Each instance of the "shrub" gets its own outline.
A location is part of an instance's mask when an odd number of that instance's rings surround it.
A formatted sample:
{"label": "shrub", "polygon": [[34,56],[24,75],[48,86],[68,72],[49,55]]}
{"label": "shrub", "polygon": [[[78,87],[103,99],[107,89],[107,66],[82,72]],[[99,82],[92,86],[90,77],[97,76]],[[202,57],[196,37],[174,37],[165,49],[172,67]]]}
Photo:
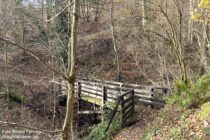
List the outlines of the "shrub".
{"label": "shrub", "polygon": [[198,115],[198,117],[202,120],[210,120],[210,102],[208,102],[206,103],[201,106],[201,110]]}
{"label": "shrub", "polygon": [[105,135],[105,130],[108,125],[109,121],[109,119],[104,119],[106,120],[102,122],[95,126],[94,127],[93,129],[87,138],[87,140],[111,140],[114,134],[116,134],[116,132],[120,129],[121,125],[121,118],[119,114],[117,114],[110,126],[109,129],[106,133]]}
{"label": "shrub", "polygon": [[186,85],[184,82],[179,80],[175,82],[175,89],[174,94],[173,94],[166,98],[166,99],[168,102],[169,103],[178,103],[182,108],[186,108],[197,107],[204,103],[208,100],[209,92],[210,79],[209,75],[205,75],[203,76],[195,82],[190,85]]}

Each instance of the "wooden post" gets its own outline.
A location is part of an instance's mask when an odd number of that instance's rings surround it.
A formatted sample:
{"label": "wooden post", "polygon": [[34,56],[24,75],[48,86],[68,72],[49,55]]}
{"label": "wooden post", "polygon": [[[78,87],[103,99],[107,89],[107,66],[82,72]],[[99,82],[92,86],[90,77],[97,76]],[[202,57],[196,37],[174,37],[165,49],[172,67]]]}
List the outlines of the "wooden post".
{"label": "wooden post", "polygon": [[59,80],[58,91],[59,91],[59,95],[63,94],[62,93],[62,80]]}
{"label": "wooden post", "polygon": [[151,100],[150,98],[151,102],[151,108],[154,108],[153,102],[154,94],[154,88],[151,88]]}
{"label": "wooden post", "polygon": [[[106,87],[102,86],[102,96],[101,109],[102,113],[104,111],[106,102],[107,100],[107,91]],[[102,123],[104,120],[104,116],[102,116]]]}
{"label": "wooden post", "polygon": [[81,82],[77,82],[77,92],[78,100],[77,98],[78,104],[78,112],[77,121],[78,129],[80,126],[80,122],[79,117],[80,119],[79,113],[81,109],[80,105],[81,97]]}
{"label": "wooden post", "polygon": [[122,124],[124,124],[124,120],[123,122],[124,118],[123,119],[124,112],[124,108],[123,110],[124,106],[124,96],[122,96],[118,99],[121,100],[121,127],[125,126]]}
{"label": "wooden post", "polygon": [[132,97],[133,107],[133,113],[135,110],[135,97],[134,90],[133,88],[131,95],[132,93]]}
{"label": "wooden post", "polygon": [[124,84],[122,83],[120,83],[120,94],[121,96],[123,92],[122,89],[124,86]]}

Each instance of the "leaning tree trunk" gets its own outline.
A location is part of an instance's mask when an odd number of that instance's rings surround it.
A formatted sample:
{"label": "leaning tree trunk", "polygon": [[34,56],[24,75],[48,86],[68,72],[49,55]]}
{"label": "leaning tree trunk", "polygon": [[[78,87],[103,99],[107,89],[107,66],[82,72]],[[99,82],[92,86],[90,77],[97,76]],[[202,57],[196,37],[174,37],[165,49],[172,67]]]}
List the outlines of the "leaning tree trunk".
{"label": "leaning tree trunk", "polygon": [[[73,0],[74,4],[73,3],[72,16],[71,32],[71,36],[69,37],[68,50],[68,56],[70,61],[72,62],[68,61],[68,68],[67,72],[68,80],[68,87],[67,104],[66,115],[62,130],[62,135],[61,140],[68,140],[68,133],[71,125],[72,138],[73,140],[73,129],[72,125],[73,121],[73,109],[74,95],[75,91],[74,89],[75,77],[75,73],[76,55],[76,49],[77,33],[78,17],[79,5],[79,1],[77,0]],[[68,11],[70,15],[71,14],[70,7]]]}

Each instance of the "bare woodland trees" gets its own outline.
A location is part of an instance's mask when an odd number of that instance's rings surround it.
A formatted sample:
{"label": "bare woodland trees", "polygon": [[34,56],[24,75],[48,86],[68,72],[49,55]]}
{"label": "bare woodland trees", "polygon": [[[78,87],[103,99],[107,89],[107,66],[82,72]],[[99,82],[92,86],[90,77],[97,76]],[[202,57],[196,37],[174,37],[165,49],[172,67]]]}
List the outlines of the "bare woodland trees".
{"label": "bare woodland trees", "polygon": [[209,40],[208,36],[209,32],[209,8],[210,2],[205,0],[201,0],[198,4],[198,9],[195,11],[193,17],[192,15],[192,20],[196,21],[196,23],[194,24],[198,25],[197,28],[195,27],[192,28],[194,34],[197,39],[198,43],[198,48],[200,59],[200,74],[201,76],[206,73],[206,72],[208,68],[208,50]]}
{"label": "bare woodland trees", "polygon": [[69,6],[70,5],[73,3],[73,7],[71,12],[71,8],[68,8],[68,14],[71,15],[72,13],[72,22],[73,23],[69,22],[69,30],[71,31],[71,35],[69,36],[68,51],[68,67],[66,73],[63,73],[63,74],[58,71],[50,66],[50,65],[44,62],[37,54],[30,50],[26,48],[25,47],[25,46],[19,44],[10,39],[6,38],[1,38],[1,40],[8,44],[19,47],[19,48],[28,53],[36,59],[42,64],[44,65],[52,71],[61,76],[66,80],[68,81],[68,88],[67,107],[65,120],[64,122],[62,131],[62,135],[61,139],[63,140],[67,140],[68,138],[68,132],[70,128],[71,125],[72,127],[73,111],[73,110],[74,90],[75,77],[76,53],[77,27],[78,21],[79,1],[75,0],[72,2],[69,2]]}
{"label": "bare woodland trees", "polygon": [[[73,15],[72,17],[71,32],[71,37],[69,37],[68,52],[69,57],[68,58],[68,67],[67,72],[68,88],[67,105],[66,115],[65,120],[63,126],[62,140],[67,140],[68,138],[68,131],[71,125],[71,129],[73,130],[73,105],[75,89],[74,91],[76,74],[75,76],[76,54],[76,49],[77,33],[77,29],[79,8],[79,1],[75,0],[73,0],[73,7],[72,11]],[[70,7],[68,11],[69,13],[67,14],[71,14]],[[73,131],[72,132],[72,139],[74,139],[73,136]]]}
{"label": "bare woodland trees", "polygon": [[189,0],[189,13],[188,28],[188,41],[191,45],[193,37],[193,31],[192,33],[193,27],[193,20],[190,18],[193,16],[193,12],[194,4],[195,3],[194,0]]}
{"label": "bare woodland trees", "polygon": [[145,0],[141,0],[140,2],[142,10],[141,9],[142,13],[142,24],[143,30],[145,30],[146,18],[146,9],[145,11],[146,7],[146,1]]}
{"label": "bare woodland trees", "polygon": [[115,53],[115,58],[117,66],[117,73],[118,81],[121,81],[121,70],[120,63],[119,52],[119,48],[116,41],[115,27],[114,23],[113,10],[113,1],[111,2],[110,11],[111,25],[112,38],[113,46]]}
{"label": "bare woodland trees", "polygon": [[[178,0],[174,0],[170,1],[172,2],[174,10],[175,13],[169,13],[168,10],[168,6],[167,8],[168,3],[167,1],[163,3],[152,3],[158,7],[158,11],[160,11],[160,12],[165,19],[169,29],[161,25],[160,27],[162,28],[165,35],[161,34],[157,32],[155,34],[165,39],[170,45],[175,54],[177,62],[178,65],[180,69],[181,79],[185,82],[187,83],[188,79],[186,65],[184,59],[184,47],[183,30],[184,26],[183,25],[183,9],[180,1]],[[174,17],[173,15],[175,14],[176,16]],[[173,17],[173,18],[171,17],[172,15]]]}
{"label": "bare woodland trees", "polygon": [[[24,5],[19,6],[18,14],[14,15],[7,6],[0,9],[4,16],[11,20],[0,21],[5,29],[0,28],[1,35],[0,40],[4,47],[5,67],[5,85],[7,88],[7,93],[9,93],[8,80],[8,49],[13,46],[18,47],[32,56],[52,72],[51,76],[53,83],[56,76],[67,81],[68,85],[67,104],[65,118],[62,128],[62,132],[61,140],[65,140],[69,139],[69,131],[71,128],[72,139],[75,139],[73,135],[73,107],[75,91],[75,85],[77,61],[76,57],[77,43],[77,32],[79,16],[84,19],[83,23],[88,22],[99,23],[101,27],[105,23],[104,29],[99,33],[104,34],[103,38],[109,38],[106,40],[112,40],[113,46],[112,50],[107,47],[107,54],[112,51],[116,61],[117,69],[117,77],[120,82],[122,79],[121,73],[123,65],[131,74],[130,69],[137,69],[131,63],[138,67],[138,75],[132,76],[140,79],[143,77],[152,84],[156,84],[156,80],[147,75],[155,73],[158,78],[162,81],[166,78],[168,86],[172,80],[167,74],[170,70],[175,76],[171,78],[180,76],[183,81],[187,83],[191,78],[188,74],[188,70],[189,64],[186,64],[186,47],[188,43],[193,46],[198,40],[198,46],[200,65],[200,75],[204,74],[208,68],[209,26],[209,6],[202,6],[198,7],[200,16],[198,17],[201,22],[196,22],[197,19],[191,20],[192,12],[196,6],[197,0],[189,0],[184,2],[183,0],[163,0],[155,1],[137,0],[135,1],[141,4],[137,12],[133,9],[127,13],[131,14],[125,19],[123,14],[119,12],[122,6],[114,0],[105,5],[105,0],[73,0],[63,1],[62,6],[59,7],[59,1],[49,0],[41,0],[41,6],[35,10],[42,10],[40,14],[35,14],[36,12],[27,13],[25,9]],[[50,62],[46,62],[35,52],[31,46],[37,46],[41,42],[42,50],[44,47],[50,58]],[[54,97],[53,120],[53,128],[55,131],[56,98],[55,85],[52,85],[52,93]],[[97,42],[99,45],[105,42],[101,39],[93,38],[90,42]],[[61,53],[57,58],[59,49],[63,49],[68,58],[64,58]],[[0,5],[8,5],[12,1],[0,0]],[[103,22],[100,22],[103,10],[108,11],[107,15],[103,17]],[[94,26],[90,27],[91,33],[97,33],[91,30],[98,30]],[[183,9],[186,3],[188,4],[190,10]],[[87,40],[86,35],[82,35],[81,40]],[[129,52],[129,47],[136,45],[134,49]],[[173,71],[178,66],[179,74]],[[134,55],[132,59],[129,57],[131,51]],[[107,68],[113,73],[111,70],[113,63]],[[57,25],[57,19],[63,23]],[[106,20],[110,18],[110,22],[106,25]],[[152,72],[147,74],[148,67]],[[42,40],[36,44],[37,38]],[[121,16],[122,18],[114,15],[116,13]],[[150,22],[149,17],[155,18]],[[125,4],[125,11],[129,9]],[[84,42],[85,48],[89,44]],[[130,75],[126,74],[128,78],[132,79]],[[136,15],[142,18],[135,19]],[[101,48],[95,44],[91,45],[96,47]],[[96,53],[97,57],[105,53],[101,54]],[[140,26],[135,24],[140,21]],[[30,36],[27,38],[28,32],[30,32]],[[157,75],[155,72],[159,72],[159,78]],[[119,49],[123,50],[121,55]],[[135,40],[139,41],[134,45]],[[45,22],[45,16],[47,16],[47,20]],[[124,57],[122,61],[120,55]],[[172,69],[170,65],[175,65]],[[103,8],[111,8],[108,10]],[[30,22],[26,21],[30,18]],[[59,29],[55,27],[59,25]],[[150,6],[147,11],[147,6]],[[101,62],[105,65],[106,62]],[[118,35],[118,28],[120,30]],[[158,36],[153,37],[154,34]],[[128,1],[131,3],[134,1]],[[119,9],[115,9],[117,6]],[[33,11],[31,9],[27,11]],[[109,42],[107,44],[111,46]],[[147,15],[150,11],[151,13]]]}
{"label": "bare woodland trees", "polygon": [[80,3],[80,12],[82,17],[84,21],[89,22],[92,20],[95,22],[98,22],[100,18],[101,14],[105,4],[104,5],[105,1],[106,0],[81,0]]}

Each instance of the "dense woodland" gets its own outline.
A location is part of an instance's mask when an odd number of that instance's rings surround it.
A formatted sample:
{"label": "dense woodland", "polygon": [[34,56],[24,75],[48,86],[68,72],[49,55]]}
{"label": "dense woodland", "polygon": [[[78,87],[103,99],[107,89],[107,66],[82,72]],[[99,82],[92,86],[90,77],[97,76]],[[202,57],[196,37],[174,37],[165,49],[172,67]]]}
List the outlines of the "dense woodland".
{"label": "dense woodland", "polygon": [[[210,0],[205,0],[0,0],[0,139],[12,139],[11,136],[18,135],[20,139],[24,139],[22,132],[32,133],[28,139],[38,139],[42,140],[55,139],[65,140],[72,139],[85,139],[102,140],[106,139],[125,140],[129,139],[146,140],[154,139],[161,140],[193,139],[206,140],[210,139],[210,75],[209,71],[210,65]],[[75,81],[82,78],[95,79],[142,85],[163,87],[168,89],[168,94],[163,97],[165,104],[165,108],[152,108],[148,106],[138,106],[133,116],[135,122],[121,128],[117,117],[111,125],[103,122],[88,124],[89,120],[84,116],[83,127],[78,130],[76,123],[77,117],[77,101],[75,89]],[[60,93],[61,84],[68,87],[66,93]],[[105,132],[106,125],[110,125],[109,131]],[[14,130],[21,132],[15,134]],[[104,115],[110,115],[106,111]]]}

